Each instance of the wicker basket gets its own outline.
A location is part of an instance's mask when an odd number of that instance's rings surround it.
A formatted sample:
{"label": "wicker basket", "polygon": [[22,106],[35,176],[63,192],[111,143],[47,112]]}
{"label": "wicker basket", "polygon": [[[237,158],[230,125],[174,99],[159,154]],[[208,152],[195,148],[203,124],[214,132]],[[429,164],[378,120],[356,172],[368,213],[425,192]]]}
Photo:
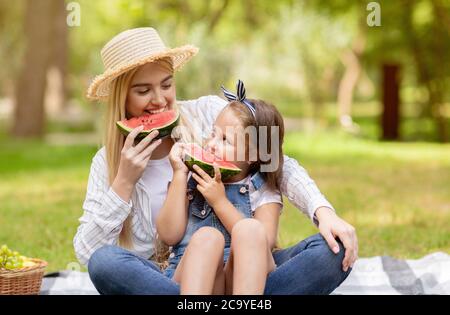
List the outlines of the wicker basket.
{"label": "wicker basket", "polygon": [[45,269],[47,265],[47,262],[39,259],[29,259],[37,264],[36,265],[16,270],[10,270],[0,269],[0,295],[37,295],[39,294]]}

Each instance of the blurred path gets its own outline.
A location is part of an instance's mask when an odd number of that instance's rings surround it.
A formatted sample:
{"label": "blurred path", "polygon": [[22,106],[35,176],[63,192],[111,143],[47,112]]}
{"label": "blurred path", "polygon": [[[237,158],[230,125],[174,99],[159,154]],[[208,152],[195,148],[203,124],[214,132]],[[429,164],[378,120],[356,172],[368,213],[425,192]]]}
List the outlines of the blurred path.
{"label": "blurred path", "polygon": [[287,132],[300,131],[304,131],[313,130],[315,126],[314,120],[310,118],[298,118],[284,117],[285,131]]}
{"label": "blurred path", "polygon": [[50,133],[45,136],[45,142],[52,145],[97,145],[101,146],[101,136],[97,133],[93,132],[91,133]]}

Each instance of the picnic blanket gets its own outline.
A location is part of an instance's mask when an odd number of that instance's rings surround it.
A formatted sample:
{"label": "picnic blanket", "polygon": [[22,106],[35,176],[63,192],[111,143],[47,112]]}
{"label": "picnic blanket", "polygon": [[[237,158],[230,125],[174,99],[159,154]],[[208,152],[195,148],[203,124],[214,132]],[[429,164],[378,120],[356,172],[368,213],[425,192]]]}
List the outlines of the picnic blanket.
{"label": "picnic blanket", "polygon": [[[450,294],[450,255],[442,252],[437,252],[416,260],[401,260],[386,256],[380,256],[369,258],[360,258],[355,264],[353,270],[345,281],[331,294],[340,295],[371,295],[375,294],[396,295],[439,294]],[[98,293],[86,272],[64,270],[60,272],[48,275],[44,277],[41,289],[41,295],[94,295]]]}

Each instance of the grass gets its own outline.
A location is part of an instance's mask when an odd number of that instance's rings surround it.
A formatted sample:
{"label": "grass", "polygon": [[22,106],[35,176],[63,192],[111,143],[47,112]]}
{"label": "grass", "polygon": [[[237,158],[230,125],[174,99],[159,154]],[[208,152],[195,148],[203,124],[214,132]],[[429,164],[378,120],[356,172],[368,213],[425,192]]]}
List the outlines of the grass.
{"label": "grass", "polygon": [[50,146],[38,141],[15,142],[2,139],[0,147],[0,243],[7,243],[11,249],[15,249],[27,256],[45,258],[49,263],[48,271],[52,271],[66,268],[70,262],[76,262],[72,244],[72,240],[77,228],[77,220],[81,215],[81,206],[84,198],[91,158],[96,151],[96,147],[86,146],[76,146],[64,147]]}
{"label": "grass", "polygon": [[[365,139],[358,139],[336,133],[314,134],[291,133],[286,136],[285,152],[299,161],[306,168],[341,216],[356,227],[360,243],[360,256],[388,255],[404,258],[416,258],[435,251],[450,251],[450,193],[450,146],[425,143],[382,143]],[[26,255],[46,259],[49,263],[48,271],[66,269],[71,262],[76,262],[72,244],[82,210],[91,159],[97,150],[95,146],[52,146],[39,141],[18,141],[0,137],[0,244],[4,243]],[[280,242],[281,246],[289,246],[317,231],[310,221],[287,202],[281,219]]]}

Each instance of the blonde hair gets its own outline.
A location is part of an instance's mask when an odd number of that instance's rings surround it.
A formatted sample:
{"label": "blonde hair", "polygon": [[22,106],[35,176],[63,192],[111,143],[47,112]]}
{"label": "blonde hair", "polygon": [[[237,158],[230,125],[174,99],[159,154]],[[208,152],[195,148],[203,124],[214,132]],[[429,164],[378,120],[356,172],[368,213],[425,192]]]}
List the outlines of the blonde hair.
{"label": "blonde hair", "polygon": [[[126,101],[129,87],[132,79],[138,68],[134,68],[115,79],[111,84],[111,88],[107,103],[107,110],[105,118],[105,128],[104,143],[106,150],[106,157],[108,169],[108,180],[111,186],[117,174],[121,157],[121,153],[124,143],[125,137],[118,129],[115,123],[118,121],[126,118]],[[131,218],[129,215],[123,224],[123,225],[119,238],[119,245],[126,248],[132,248],[131,235]]]}
{"label": "blonde hair", "polygon": [[[116,122],[126,118],[126,103],[128,92],[132,79],[139,68],[140,67],[136,67],[116,78],[111,84],[110,93],[108,97],[105,119],[105,126],[104,143],[106,150],[106,154],[109,183],[111,186],[117,174],[121,157],[121,151],[124,145],[125,137],[116,126]],[[192,131],[192,127],[181,114],[179,127],[173,134],[174,140],[179,140],[187,143],[191,139],[195,139],[195,135]],[[131,217],[130,214],[124,222],[120,233],[118,242],[120,246],[129,249],[133,248],[132,238]],[[166,260],[167,247],[159,241],[155,240],[155,252],[154,259],[161,261]],[[170,73],[174,72],[171,58],[163,58],[153,62],[157,63]],[[174,106],[178,109],[176,102]]]}

